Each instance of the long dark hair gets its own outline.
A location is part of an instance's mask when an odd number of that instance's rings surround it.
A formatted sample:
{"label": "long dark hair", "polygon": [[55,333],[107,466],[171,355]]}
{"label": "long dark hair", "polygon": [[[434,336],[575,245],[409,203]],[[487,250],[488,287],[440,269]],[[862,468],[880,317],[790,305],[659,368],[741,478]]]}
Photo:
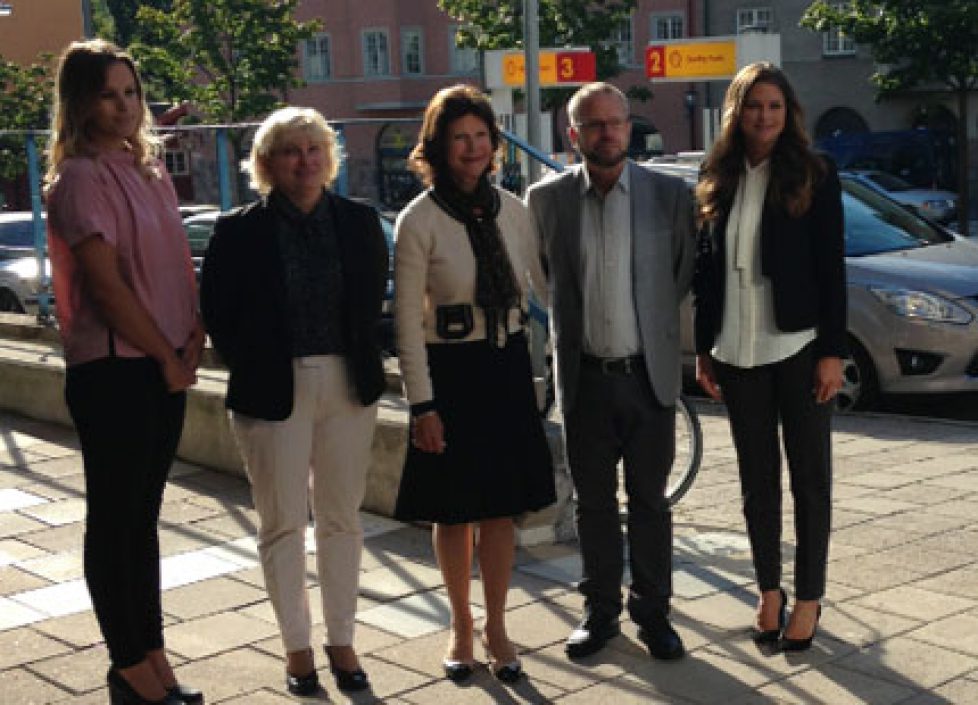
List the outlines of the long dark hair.
{"label": "long dark hair", "polygon": [[[448,127],[454,121],[467,115],[473,115],[485,122],[490,134],[493,150],[498,150],[501,136],[491,104],[487,97],[472,85],[459,84],[438,91],[427,106],[418,140],[409,157],[409,166],[422,180],[427,187],[448,178],[447,153]],[[496,167],[491,161],[487,173]]]}
{"label": "long dark hair", "polygon": [[797,218],[810,208],[814,186],[826,172],[824,162],[812,151],[811,141],[804,127],[804,113],[795,93],[783,71],[769,62],[756,62],[741,69],[733,79],[725,95],[721,133],[704,162],[700,181],[696,189],[700,220],[711,221],[717,218],[724,205],[732,202],[742,173],[746,156],[746,145],[740,125],[744,104],[752,88],[759,83],[771,84],[779,89],[784,97],[786,107],[785,126],[775,145],[771,158],[771,175],[767,199]]}

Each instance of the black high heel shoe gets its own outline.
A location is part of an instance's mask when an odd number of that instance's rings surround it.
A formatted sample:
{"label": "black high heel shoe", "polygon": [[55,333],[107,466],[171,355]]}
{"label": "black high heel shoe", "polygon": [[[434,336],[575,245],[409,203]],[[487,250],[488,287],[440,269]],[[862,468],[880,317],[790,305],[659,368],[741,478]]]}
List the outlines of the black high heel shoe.
{"label": "black high heel shoe", "polygon": [[778,628],[769,630],[762,630],[755,627],[751,627],[750,634],[752,640],[757,644],[770,644],[778,641],[787,623],[787,612],[788,598],[783,588],[779,588],[781,599],[781,605],[778,615]]}
{"label": "black high heel shoe", "polygon": [[812,634],[808,637],[799,639],[782,637],[778,643],[780,651],[785,652],[799,652],[809,650],[816,635],[822,609],[819,603],[817,610],[815,623],[812,630]]}
{"label": "black high heel shoe", "polygon": [[504,661],[496,656],[490,649],[488,640],[483,633],[481,641],[487,657],[489,669],[498,680],[504,683],[512,684],[520,680],[523,673],[521,663],[510,642],[509,647],[513,651],[511,660]]}
{"label": "black high heel shoe", "polygon": [[461,682],[470,678],[474,671],[472,663],[454,659],[444,658],[442,662],[443,669],[445,674],[448,679],[454,682]]}
{"label": "black high heel shoe", "polygon": [[333,676],[338,689],[344,692],[355,692],[364,690],[369,687],[369,681],[367,675],[361,667],[354,670],[345,670],[335,666],[330,652],[328,646],[324,646],[324,650],[328,660],[331,673]]}
{"label": "black high heel shoe", "polygon": [[202,692],[194,687],[178,684],[166,689],[169,697],[174,698],[186,705],[203,705],[204,701],[204,697]]}
{"label": "black high heel shoe", "polygon": [[110,668],[107,674],[107,681],[111,705],[183,705],[183,701],[168,694],[161,699],[155,700],[150,700],[140,695],[118,672],[115,668]]}

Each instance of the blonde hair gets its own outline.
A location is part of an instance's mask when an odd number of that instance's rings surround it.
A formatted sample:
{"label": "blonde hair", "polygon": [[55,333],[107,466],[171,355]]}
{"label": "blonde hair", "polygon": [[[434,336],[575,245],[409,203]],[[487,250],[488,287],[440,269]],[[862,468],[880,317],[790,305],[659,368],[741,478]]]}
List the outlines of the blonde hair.
{"label": "blonde hair", "polygon": [[49,186],[56,180],[60,164],[68,158],[79,156],[93,157],[96,153],[89,134],[92,108],[104,86],[108,68],[117,62],[126,65],[132,73],[142,111],[135,131],[127,140],[137,163],[147,177],[159,177],[157,156],[160,148],[160,140],[151,133],[152,116],[146,103],[143,86],[131,56],[114,44],[101,39],[73,42],[62,52],[57,64],[52,115],[51,139],[48,151],[49,168],[44,179]]}
{"label": "blonde hair", "polygon": [[256,132],[246,168],[251,176],[251,187],[263,195],[268,194],[275,186],[268,168],[268,161],[274,152],[282,146],[289,136],[297,132],[304,132],[326,146],[327,162],[323,187],[329,188],[336,179],[344,156],[335,131],[328,124],[322,114],[313,108],[295,107],[286,107],[275,111],[264,120]]}

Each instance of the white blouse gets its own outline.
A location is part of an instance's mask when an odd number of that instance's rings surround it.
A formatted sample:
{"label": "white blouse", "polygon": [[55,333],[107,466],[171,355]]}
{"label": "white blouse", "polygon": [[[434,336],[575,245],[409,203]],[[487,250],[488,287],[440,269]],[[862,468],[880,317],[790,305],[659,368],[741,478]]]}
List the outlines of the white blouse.
{"label": "white blouse", "polygon": [[739,183],[729,217],[725,234],[726,250],[726,278],[723,315],[720,333],[711,354],[719,361],[738,367],[749,368],[781,361],[795,354],[816,337],[815,328],[794,332],[781,332],[775,323],[773,293],[770,279],[762,274],[760,241],[762,212],[770,176],[770,163],[766,160],[753,167],[745,163],[745,172]]}

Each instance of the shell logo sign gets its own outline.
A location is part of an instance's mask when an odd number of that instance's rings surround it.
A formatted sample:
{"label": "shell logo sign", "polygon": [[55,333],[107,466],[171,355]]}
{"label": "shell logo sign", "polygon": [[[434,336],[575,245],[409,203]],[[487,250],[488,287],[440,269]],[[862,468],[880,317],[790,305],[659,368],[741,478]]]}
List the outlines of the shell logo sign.
{"label": "shell logo sign", "polygon": [[652,80],[667,80],[672,79],[687,80],[692,78],[703,79],[722,79],[732,77],[737,71],[737,50],[735,41],[718,41],[714,42],[693,42],[678,44],[652,44],[647,47],[645,55],[646,76]]}
{"label": "shell logo sign", "polygon": [[[596,58],[594,53],[587,49],[575,49],[542,49],[539,53],[539,78],[541,87],[561,86],[566,87],[581,85],[596,80]],[[522,88],[525,83],[525,57],[521,51],[486,51],[486,83],[489,88]]]}

